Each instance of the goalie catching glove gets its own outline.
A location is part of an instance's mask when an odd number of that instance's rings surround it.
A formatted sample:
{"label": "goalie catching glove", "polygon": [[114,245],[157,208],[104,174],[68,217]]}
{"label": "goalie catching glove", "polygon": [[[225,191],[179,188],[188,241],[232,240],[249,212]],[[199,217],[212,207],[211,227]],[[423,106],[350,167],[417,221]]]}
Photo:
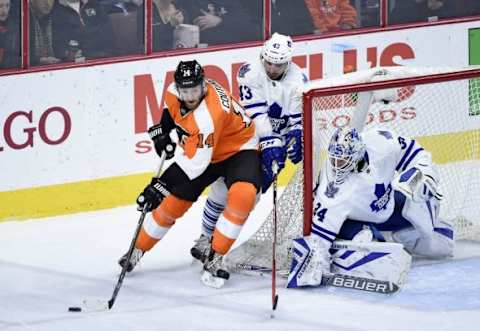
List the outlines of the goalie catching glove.
{"label": "goalie catching glove", "polygon": [[426,201],[433,197],[440,201],[444,196],[438,192],[438,173],[431,167],[412,167],[412,168],[405,170],[400,176],[398,184],[396,188],[415,202],[421,202]]}
{"label": "goalie catching glove", "polygon": [[157,208],[163,199],[170,194],[165,185],[158,177],[153,177],[149,186],[148,184],[138,197],[136,201],[138,205],[138,210],[143,210],[144,206],[147,205],[147,213]]}
{"label": "goalie catching glove", "polygon": [[262,188],[262,192],[266,192],[276,176],[280,170],[284,168],[287,154],[286,153],[286,149],[282,138],[278,136],[268,136],[260,139],[260,145],[262,164],[263,181]]}
{"label": "goalie catching glove", "polygon": [[171,139],[168,132],[164,132],[161,124],[157,124],[149,128],[148,133],[154,144],[155,150],[159,157],[165,152],[166,154],[166,159],[168,160],[174,157],[176,145]]}

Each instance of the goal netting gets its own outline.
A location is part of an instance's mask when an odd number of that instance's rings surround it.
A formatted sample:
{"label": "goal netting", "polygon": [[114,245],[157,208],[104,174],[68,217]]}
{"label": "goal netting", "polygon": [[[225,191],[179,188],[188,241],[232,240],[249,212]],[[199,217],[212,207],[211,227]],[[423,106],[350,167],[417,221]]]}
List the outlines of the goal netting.
{"label": "goal netting", "polygon": [[[454,223],[456,240],[480,240],[480,68],[457,69],[441,68],[384,67],[347,74],[340,77],[309,82],[299,95],[303,100],[304,156],[303,165],[299,165],[294,175],[278,200],[277,215],[277,267],[279,271],[289,272],[291,239],[309,234],[313,207],[312,188],[318,176],[328,142],[335,128],[351,125],[360,118],[365,126],[364,131],[373,128],[386,128],[404,136],[415,137],[426,150],[430,151],[439,169],[441,177],[439,189],[444,195],[441,205],[440,217]],[[270,268],[272,259],[273,219],[272,212],[251,237],[228,254],[225,261],[230,271],[236,271],[260,268]],[[359,104],[369,102],[368,114],[359,115]],[[386,96],[395,101],[387,103],[380,101]]]}

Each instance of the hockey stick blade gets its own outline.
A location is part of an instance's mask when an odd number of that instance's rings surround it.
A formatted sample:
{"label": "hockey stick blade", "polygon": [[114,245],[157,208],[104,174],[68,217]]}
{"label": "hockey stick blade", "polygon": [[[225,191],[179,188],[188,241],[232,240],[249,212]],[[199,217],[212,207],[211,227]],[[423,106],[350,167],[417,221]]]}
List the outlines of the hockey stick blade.
{"label": "hockey stick blade", "polygon": [[97,299],[84,299],[82,302],[82,311],[90,312],[94,312],[107,311],[111,308],[109,301],[105,300]]}
{"label": "hockey stick blade", "polygon": [[399,286],[391,282],[367,278],[351,276],[340,274],[331,274],[325,275],[322,279],[322,285],[334,286],[335,287],[347,288],[369,292],[379,293],[386,294],[393,294],[399,290]]}
{"label": "hockey stick blade", "polygon": [[272,306],[272,310],[275,311],[277,307],[279,296],[277,295],[279,294],[275,295]]}

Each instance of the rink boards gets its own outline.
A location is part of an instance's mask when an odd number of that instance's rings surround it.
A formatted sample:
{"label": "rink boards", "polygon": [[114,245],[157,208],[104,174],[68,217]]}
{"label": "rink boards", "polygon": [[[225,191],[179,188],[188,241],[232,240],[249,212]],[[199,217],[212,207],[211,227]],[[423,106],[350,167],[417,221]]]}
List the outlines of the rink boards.
{"label": "rink boards", "polygon": [[[232,79],[243,62],[256,60],[260,47],[250,47],[242,49],[224,50],[215,52],[69,69],[55,71],[5,76],[0,80],[0,98],[2,105],[0,120],[3,134],[0,138],[0,220],[25,219],[115,207],[133,203],[138,193],[148,181],[158,162],[145,130],[160,118],[162,110],[163,92],[172,78],[172,72],[179,60],[195,58],[206,67],[207,74],[232,90],[237,91],[236,82]],[[449,25],[369,34],[298,42],[296,46],[295,59],[309,79],[316,79],[341,75],[346,68],[366,69],[370,66],[399,64],[417,66],[437,65],[468,66],[468,30],[478,26],[474,21]],[[451,139],[450,132],[472,132],[471,128],[435,129],[425,137],[426,145],[441,146],[443,140]],[[294,170],[290,164],[282,176],[281,185],[285,184]],[[438,162],[449,162],[464,158],[460,151],[458,156],[450,154]],[[478,115],[471,115],[472,121],[477,121]]]}

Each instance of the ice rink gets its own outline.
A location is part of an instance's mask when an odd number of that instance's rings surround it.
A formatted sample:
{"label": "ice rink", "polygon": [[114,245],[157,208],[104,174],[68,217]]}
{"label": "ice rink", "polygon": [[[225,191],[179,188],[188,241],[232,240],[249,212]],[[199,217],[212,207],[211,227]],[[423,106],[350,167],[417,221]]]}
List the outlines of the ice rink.
{"label": "ice rink", "polygon": [[[315,288],[300,290],[284,290],[285,279],[280,279],[279,304],[274,319],[270,318],[271,290],[269,277],[257,277],[234,274],[222,289],[207,288],[200,282],[201,266],[193,263],[188,250],[199,233],[204,198],[202,198],[176,225],[158,245],[142,259],[141,265],[126,277],[116,302],[111,311],[74,313],[66,311],[69,306],[79,306],[83,299],[97,298],[104,300],[110,298],[120,270],[117,260],[128,248],[139,214],[133,206],[38,220],[0,223],[0,331],[32,330],[51,331],[117,330],[311,330],[348,331],[359,330],[372,331],[415,330],[430,331],[453,330],[457,331],[480,330],[480,244],[465,242],[458,242],[455,259],[446,261],[415,261],[406,285],[399,293],[389,296],[335,288]],[[268,197],[264,198],[251,217],[251,222],[264,219],[270,208]]]}

